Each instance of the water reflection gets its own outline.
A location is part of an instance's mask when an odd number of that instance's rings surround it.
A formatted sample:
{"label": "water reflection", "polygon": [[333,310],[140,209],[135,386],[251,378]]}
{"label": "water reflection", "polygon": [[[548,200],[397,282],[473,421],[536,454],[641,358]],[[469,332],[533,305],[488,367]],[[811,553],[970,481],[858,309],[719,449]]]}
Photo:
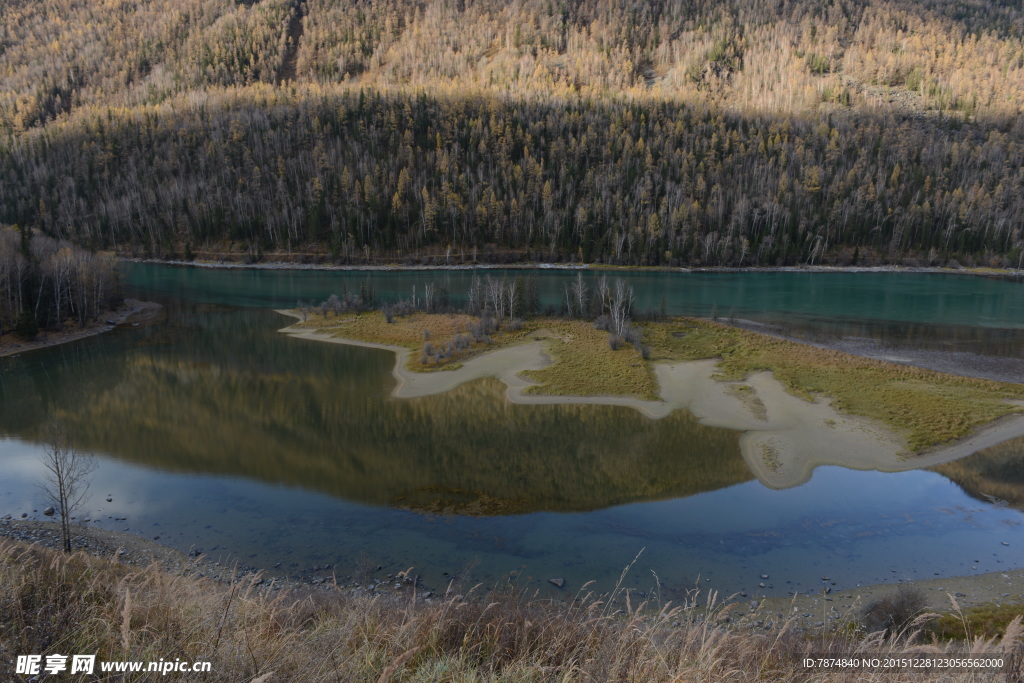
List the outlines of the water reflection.
{"label": "water reflection", "polygon": [[956,483],[967,493],[978,500],[995,504],[999,506],[1008,505],[1020,510],[1024,510],[1024,437],[1020,437],[984,450],[965,458],[938,466],[930,469],[945,476]]}
{"label": "water reflection", "polygon": [[1024,544],[1003,545],[1024,521],[1020,511],[969,498],[948,476],[973,495],[985,493],[1018,503],[1022,495],[1020,441],[928,472],[879,473],[820,467],[808,483],[785,491],[768,490],[752,478],[738,451],[738,433],[701,426],[684,412],[653,422],[632,409],[592,406],[531,406],[507,404],[496,381],[476,382],[444,395],[401,401],[390,400],[392,355],[384,352],[291,339],[275,331],[288,322],[271,312],[169,302],[167,321],[0,361],[0,434],[19,438],[0,440],[0,515],[38,509],[39,445],[44,420],[53,413],[70,422],[84,446],[104,454],[86,510],[100,526],[142,534],[185,550],[197,545],[216,559],[237,558],[257,566],[295,571],[331,564],[347,574],[368,557],[394,572],[415,565],[428,585],[443,588],[449,579],[441,572],[473,567],[468,579],[493,585],[514,576],[554,592],[545,579],[562,575],[573,589],[594,578],[607,590],[642,547],[647,549],[626,584],[646,591],[657,573],[664,599],[676,598],[698,580],[716,589],[757,591],[761,573],[772,575],[763,593],[816,589],[826,574],[843,585],[1024,566]]}
{"label": "water reflection", "polygon": [[6,361],[0,400],[5,407],[0,422],[3,433],[39,441],[44,416],[53,415],[69,424],[82,448],[167,470],[235,475],[288,484],[361,502],[433,512],[487,515],[553,510],[589,510],[627,502],[679,497],[747,481],[752,477],[739,452],[737,432],[703,426],[684,410],[655,422],[628,408],[577,405],[533,406],[511,404],[504,398],[504,385],[493,379],[473,382],[448,393],[411,400],[389,400],[393,353],[290,339],[275,331],[288,320],[265,311],[172,308],[167,324]]}

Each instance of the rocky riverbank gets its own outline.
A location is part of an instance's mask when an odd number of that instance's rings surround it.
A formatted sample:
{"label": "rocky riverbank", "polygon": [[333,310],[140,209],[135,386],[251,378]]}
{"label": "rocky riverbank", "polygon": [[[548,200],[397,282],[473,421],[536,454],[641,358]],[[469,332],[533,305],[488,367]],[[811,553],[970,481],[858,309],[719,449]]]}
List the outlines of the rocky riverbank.
{"label": "rocky riverbank", "polygon": [[[249,582],[275,590],[336,591],[380,597],[408,596],[415,593],[419,599],[430,600],[440,591],[423,585],[416,573],[388,570],[379,564],[356,568],[336,568],[329,565],[314,567],[295,573],[287,573],[276,568],[261,568],[237,562],[215,560],[194,549],[186,553],[137,535],[75,524],[72,533],[72,546],[74,551],[101,557],[113,558],[123,564],[140,567],[158,566],[165,572],[228,583]],[[0,519],[0,538],[36,545],[55,550],[62,548],[59,522],[16,518],[8,515]]]}
{"label": "rocky riverbank", "polygon": [[100,315],[95,322],[81,327],[69,327],[61,331],[42,331],[37,338],[27,341],[10,334],[0,335],[0,357],[17,355],[22,353],[75,341],[107,332],[125,324],[141,324],[157,320],[162,309],[162,305],[152,302],[145,302],[132,299],[126,299],[122,308],[112,311],[107,311]]}
{"label": "rocky riverbank", "polygon": [[[403,571],[370,564],[360,567],[315,567],[293,573],[230,562],[215,561],[196,551],[185,553],[132,534],[76,525],[72,538],[73,550],[100,557],[114,558],[120,563],[144,568],[156,564],[165,572],[227,583],[250,583],[272,590],[297,590],[303,592],[343,593],[347,595],[406,600],[411,597],[428,602],[440,599],[447,593],[467,590],[453,576],[451,585],[438,587],[425,585],[413,568]],[[820,589],[814,593],[799,593],[786,597],[763,597],[743,592],[717,598],[713,612],[716,621],[743,630],[766,631],[777,630],[788,624],[788,628],[808,632],[825,631],[857,624],[865,607],[894,591],[903,581],[836,590],[829,577],[822,577]],[[1024,605],[1024,568],[969,576],[935,578],[911,583],[925,596],[926,610],[941,613],[987,605]],[[59,526],[56,522],[13,518],[9,515],[0,519],[0,538],[56,549],[60,548]],[[565,600],[574,599],[578,588],[566,584],[564,580],[556,578],[548,582],[565,593]],[[778,577],[763,575],[763,581],[777,581]]]}

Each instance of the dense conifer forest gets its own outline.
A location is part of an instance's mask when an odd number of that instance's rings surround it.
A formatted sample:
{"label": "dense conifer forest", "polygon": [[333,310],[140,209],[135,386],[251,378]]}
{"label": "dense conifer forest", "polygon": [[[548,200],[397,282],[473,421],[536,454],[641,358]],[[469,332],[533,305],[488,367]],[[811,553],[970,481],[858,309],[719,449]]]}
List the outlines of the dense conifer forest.
{"label": "dense conifer forest", "polygon": [[755,0],[652,2],[633,0],[314,0],[239,2],[228,0],[7,0],[0,9],[0,220],[83,246],[146,257],[196,258],[216,255],[357,263],[429,263],[539,261],[661,265],[739,266],[865,264],[1020,266],[1024,251],[1024,8],[1009,0]]}

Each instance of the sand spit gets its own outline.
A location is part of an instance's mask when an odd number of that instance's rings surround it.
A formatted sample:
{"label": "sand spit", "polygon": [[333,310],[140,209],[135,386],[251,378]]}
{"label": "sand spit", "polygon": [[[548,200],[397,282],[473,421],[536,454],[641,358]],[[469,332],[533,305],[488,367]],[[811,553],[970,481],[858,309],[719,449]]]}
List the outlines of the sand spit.
{"label": "sand spit", "polygon": [[[765,486],[778,489],[793,487],[808,481],[816,467],[829,464],[858,470],[903,471],[928,467],[951,461],[1024,434],[1024,414],[1009,415],[960,440],[918,454],[910,453],[905,438],[878,421],[838,412],[825,397],[808,401],[791,394],[768,372],[756,373],[739,382],[716,380],[717,359],[654,364],[662,401],[648,401],[627,397],[605,396],[578,397],[525,393],[532,384],[518,373],[542,368],[551,363],[542,340],[499,349],[472,358],[454,370],[423,373],[411,371],[406,366],[410,351],[403,347],[358,341],[288,326],[280,331],[298,338],[390,350],[397,355],[393,373],[397,383],[392,395],[396,398],[413,398],[447,392],[463,383],[492,375],[508,385],[508,400],[525,404],[595,404],[631,407],[656,420],[680,408],[691,411],[703,424],[745,432],[740,439],[742,453],[751,470]],[[281,314],[296,317],[293,312],[281,310]]]}

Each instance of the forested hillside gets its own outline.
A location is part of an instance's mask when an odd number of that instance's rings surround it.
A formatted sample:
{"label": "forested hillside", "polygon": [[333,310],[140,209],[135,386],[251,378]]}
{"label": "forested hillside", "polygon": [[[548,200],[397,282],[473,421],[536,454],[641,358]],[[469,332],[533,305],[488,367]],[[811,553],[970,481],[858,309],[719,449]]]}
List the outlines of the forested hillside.
{"label": "forested hillside", "polygon": [[1019,266],[1024,253],[1024,8],[1009,0],[842,0],[641,2],[637,0],[443,0],[175,1],[8,0],[0,12],[0,219],[88,246],[154,257],[223,254],[347,262],[567,261],[714,266],[881,263]]}

